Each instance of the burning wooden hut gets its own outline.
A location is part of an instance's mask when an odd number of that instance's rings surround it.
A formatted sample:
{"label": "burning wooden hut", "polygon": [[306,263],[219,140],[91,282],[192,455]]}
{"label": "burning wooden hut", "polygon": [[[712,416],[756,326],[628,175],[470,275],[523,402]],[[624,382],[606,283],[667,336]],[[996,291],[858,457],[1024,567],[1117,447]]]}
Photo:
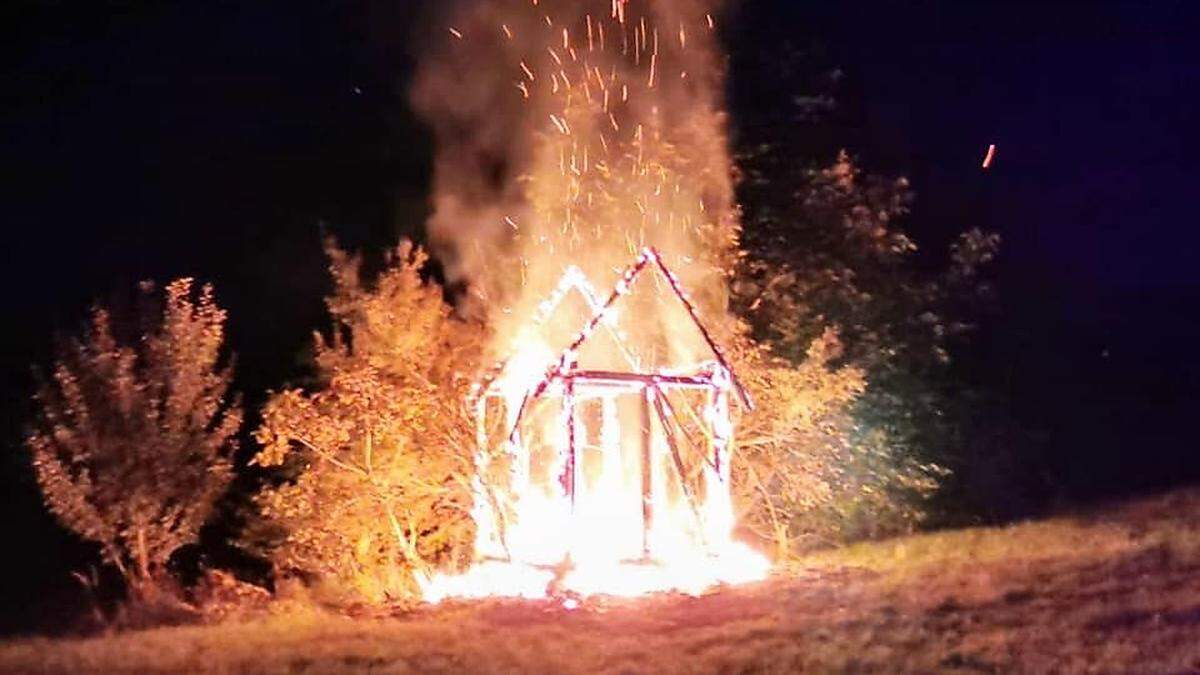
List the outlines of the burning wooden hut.
{"label": "burning wooden hut", "polygon": [[[624,272],[607,298],[598,298],[577,269],[571,268],[535,320],[543,319],[573,290],[583,297],[592,315],[540,376],[517,378],[523,385],[514,391],[510,370],[520,367],[515,358],[499,363],[478,386],[475,403],[478,438],[475,517],[478,528],[477,552],[480,556],[547,564],[581,555],[581,549],[620,560],[661,560],[677,555],[681,546],[690,550],[718,548],[728,540],[733,523],[729,489],[733,423],[729,398],[746,407],[753,404],[678,280],[655,250],[646,248]],[[706,361],[669,368],[643,368],[625,344],[613,318],[616,305],[629,294],[640,275],[660,275],[710,352]],[[628,369],[599,370],[580,367],[579,352],[600,331],[608,332]],[[535,410],[555,409],[551,424],[535,422]],[[493,463],[499,454],[508,466],[498,473]],[[584,474],[588,454],[596,470]],[[497,443],[497,426],[504,435]]]}

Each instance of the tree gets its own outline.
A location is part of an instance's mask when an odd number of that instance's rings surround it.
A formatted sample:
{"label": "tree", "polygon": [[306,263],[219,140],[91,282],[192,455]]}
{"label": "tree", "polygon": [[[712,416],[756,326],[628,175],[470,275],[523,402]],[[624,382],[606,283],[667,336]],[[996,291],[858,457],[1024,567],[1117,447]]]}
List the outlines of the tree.
{"label": "tree", "polygon": [[743,336],[733,353],[737,369],[756,398],[756,408],[743,415],[738,428],[733,488],[742,512],[740,526],[772,545],[778,558],[804,550],[843,543],[864,536],[912,529],[924,516],[922,500],[937,488],[942,469],[937,465],[919,462],[874,439],[863,439],[856,436],[855,408],[869,387],[864,369],[844,362],[843,345],[835,330],[827,329],[809,343],[805,357],[796,364],[773,353],[769,345]]}
{"label": "tree", "polygon": [[[998,252],[999,236],[971,227],[951,244],[945,265],[939,271],[916,261],[917,244],[903,229],[914,196],[907,180],[868,174],[843,150],[828,162],[809,152],[822,129],[813,119],[823,123],[836,108],[830,92],[818,91],[824,105],[814,114],[811,97],[796,96],[797,87],[821,86],[839,79],[814,77],[805,85],[805,69],[798,66],[771,80],[772,91],[788,101],[760,107],[777,111],[768,119],[742,119],[738,157],[742,178],[738,195],[744,207],[743,259],[733,281],[733,308],[751,325],[751,335],[794,364],[804,363],[810,346],[831,326],[837,330],[843,350],[833,365],[852,365],[862,370],[867,385],[851,406],[852,423],[845,431],[858,459],[871,461],[857,470],[877,473],[885,464],[926,467],[938,482],[949,485],[946,469],[961,470],[971,461],[968,439],[981,421],[979,402],[992,397],[972,385],[952,361],[992,293],[984,271]],[[873,516],[842,519],[845,537],[877,534],[887,520]],[[926,479],[901,481],[919,488],[902,501],[928,494]],[[972,490],[960,485],[951,490],[961,495]]]}
{"label": "tree", "polygon": [[777,353],[795,361],[802,359],[808,344],[830,324],[837,325],[846,346],[846,359],[872,369],[891,363],[922,367],[949,361],[948,345],[971,328],[964,310],[991,292],[979,271],[996,255],[1000,237],[973,228],[961,234],[950,250],[950,265],[935,275],[921,272],[911,258],[918,246],[900,227],[914,199],[908,181],[865,174],[847,153],[841,151],[829,166],[796,170],[780,169],[782,149],[765,146],[742,157],[747,220],[743,242],[747,255],[735,281],[735,308],[750,321],[755,337],[770,342]]}
{"label": "tree", "polygon": [[346,255],[331,242],[327,245],[335,288],[327,303],[336,324],[330,338],[316,334],[316,361],[324,386],[309,393],[296,388],[273,394],[263,412],[263,422],[255,435],[263,447],[252,462],[266,467],[281,467],[289,476],[257,497],[262,516],[280,531],[270,555],[279,573],[317,576],[372,602],[414,593],[413,575],[468,554],[473,531],[470,519],[473,433],[465,403],[483,339],[478,327],[453,318],[438,285],[421,279],[427,255],[405,242],[388,259],[388,266],[368,288],[361,275],[361,259]]}
{"label": "tree", "polygon": [[[151,324],[136,342],[122,342],[115,333],[110,313],[101,307],[93,310],[89,330],[63,348],[50,378],[43,381],[36,395],[39,413],[26,440],[45,503],[61,524],[83,538],[99,544],[104,560],[119,571],[135,598],[154,592],[163,580],[167,561],[180,547],[193,542],[232,478],[231,459],[242,418],[237,397],[229,394],[232,367],[220,363],[226,313],[216,305],[210,285],[203,286],[196,297],[191,279],[178,279],[167,286],[160,315],[141,317]],[[142,290],[148,295],[154,286],[145,283]]]}

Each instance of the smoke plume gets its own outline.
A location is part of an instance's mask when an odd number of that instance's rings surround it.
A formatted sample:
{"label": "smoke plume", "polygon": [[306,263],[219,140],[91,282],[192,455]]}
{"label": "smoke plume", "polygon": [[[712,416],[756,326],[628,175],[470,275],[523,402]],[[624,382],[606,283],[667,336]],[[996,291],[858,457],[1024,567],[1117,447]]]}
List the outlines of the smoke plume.
{"label": "smoke plume", "polygon": [[[493,345],[498,355],[510,350],[521,328],[571,264],[579,267],[604,292],[644,245],[658,247],[708,319],[723,322],[727,305],[725,273],[736,254],[738,229],[722,105],[724,71],[717,38],[713,3],[696,0],[479,0],[454,4],[434,27],[411,94],[415,107],[435,131],[436,143],[433,211],[428,227],[431,243],[453,280],[467,282],[475,309],[485,312],[502,344]],[[669,333],[683,319],[660,292],[632,305],[638,320],[624,329],[647,361],[668,361],[700,354],[697,348]]]}

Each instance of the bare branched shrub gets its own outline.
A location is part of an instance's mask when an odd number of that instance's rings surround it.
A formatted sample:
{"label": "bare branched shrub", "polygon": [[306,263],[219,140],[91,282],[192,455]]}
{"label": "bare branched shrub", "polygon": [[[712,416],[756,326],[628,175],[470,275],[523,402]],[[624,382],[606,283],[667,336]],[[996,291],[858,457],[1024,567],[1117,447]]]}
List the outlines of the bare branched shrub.
{"label": "bare branched shrub", "polygon": [[69,341],[36,396],[40,411],[27,442],[46,505],[63,525],[85,539],[99,543],[104,560],[119,570],[135,598],[160,589],[169,557],[180,547],[193,542],[231,479],[231,457],[242,418],[236,398],[229,395],[231,368],[220,363],[226,313],[215,304],[210,285],[193,294],[192,279],[180,279],[167,286],[161,314],[135,344],[125,344],[114,334],[110,313],[103,309],[94,309],[89,328],[81,338]]}
{"label": "bare branched shrub", "polygon": [[256,435],[263,448],[253,461],[259,465],[292,467],[294,476],[257,497],[263,516],[285,533],[270,554],[278,570],[316,576],[371,602],[412,594],[413,574],[468,553],[472,527],[469,517],[472,433],[465,402],[481,341],[478,329],[452,317],[439,286],[420,278],[427,255],[405,243],[391,256],[388,267],[368,288],[361,278],[359,260],[328,246],[336,292],[327,301],[336,323],[331,340],[317,334],[317,364],[326,385],[317,391],[286,390],[273,395],[264,410],[264,420]]}

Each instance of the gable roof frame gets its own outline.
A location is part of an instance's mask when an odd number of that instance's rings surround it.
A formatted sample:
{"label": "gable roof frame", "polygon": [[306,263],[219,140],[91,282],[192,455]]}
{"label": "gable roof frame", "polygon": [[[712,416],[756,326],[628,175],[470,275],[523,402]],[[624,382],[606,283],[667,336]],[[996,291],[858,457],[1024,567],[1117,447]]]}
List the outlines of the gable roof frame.
{"label": "gable roof frame", "polygon": [[[581,296],[588,309],[594,316],[604,308],[593,286],[579,267],[570,264],[566,269],[550,296],[538,304],[538,309],[530,323],[535,326],[545,324],[572,291]],[[511,359],[510,356],[495,363],[478,383],[473,388],[472,399],[486,395],[494,384],[503,378]],[[624,360],[635,373],[641,370],[640,364],[626,343],[607,320],[602,323],[618,348]]]}
{"label": "gable roof frame", "polygon": [[[704,324],[689,296],[676,276],[665,264],[660,253],[652,247],[645,247],[634,262],[624,272],[615,284],[612,292],[603,304],[595,308],[592,316],[569,346],[564,349],[539,383],[521,404],[522,412],[527,402],[540,398],[555,380],[569,375],[576,367],[578,351],[591,337],[598,326],[605,322],[613,307],[620,298],[630,293],[633,283],[646,268],[655,268],[668,283],[674,295],[683,306],[722,370],[728,375],[729,381],[743,406],[750,410],[754,408],[753,401],[728,362],[724,354]],[[519,412],[517,422],[521,416]]]}

